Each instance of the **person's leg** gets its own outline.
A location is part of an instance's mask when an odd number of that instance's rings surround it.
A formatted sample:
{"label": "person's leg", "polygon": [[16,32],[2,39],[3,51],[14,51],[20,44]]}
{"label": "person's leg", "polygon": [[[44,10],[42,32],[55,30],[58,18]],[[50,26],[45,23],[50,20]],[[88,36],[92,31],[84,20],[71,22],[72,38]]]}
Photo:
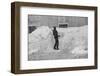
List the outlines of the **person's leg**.
{"label": "person's leg", "polygon": [[57,43],[56,47],[57,45],[57,50],[59,50],[59,41],[58,38],[56,43]]}
{"label": "person's leg", "polygon": [[56,49],[56,38],[55,40],[54,49]]}
{"label": "person's leg", "polygon": [[56,42],[54,45],[54,49],[56,49]]}
{"label": "person's leg", "polygon": [[57,39],[55,39],[55,42],[54,49],[57,49]]}

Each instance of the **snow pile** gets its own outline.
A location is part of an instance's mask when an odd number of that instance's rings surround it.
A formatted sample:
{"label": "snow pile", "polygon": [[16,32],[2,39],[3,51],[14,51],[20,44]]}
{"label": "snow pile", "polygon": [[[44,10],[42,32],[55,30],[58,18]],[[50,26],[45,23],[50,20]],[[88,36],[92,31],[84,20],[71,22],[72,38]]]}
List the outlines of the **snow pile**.
{"label": "snow pile", "polygon": [[81,27],[71,27],[67,29],[59,28],[58,27],[58,31],[63,33],[65,35],[61,38],[60,39],[60,49],[64,51],[69,51],[70,49],[70,53],[75,56],[79,56],[82,55],[80,56],[84,55],[83,56],[87,54],[88,53],[87,50],[88,46],[87,48],[88,44],[88,40],[87,42],[88,38],[87,36],[88,36],[87,32],[88,34],[88,29],[87,31],[88,27],[87,26],[83,26]]}
{"label": "snow pile", "polygon": [[89,52],[82,47],[83,46],[79,46],[75,48],[70,52],[76,56],[81,56],[88,53]]}
{"label": "snow pile", "polygon": [[31,52],[36,52],[40,50],[43,52],[44,51],[49,50],[47,51],[52,50],[53,50],[52,45],[52,41],[54,41],[50,39],[54,39],[52,37],[52,33],[51,29],[47,26],[42,26],[40,27],[39,27],[34,31],[30,34],[29,35],[29,54],[33,53]]}
{"label": "snow pile", "polygon": [[[45,26],[40,26],[42,27],[39,27],[28,36],[31,36],[28,38],[30,38],[29,40],[33,38],[31,38],[30,37],[33,36],[34,39],[34,37],[40,39],[42,39],[40,38],[46,39],[48,36],[51,30],[50,31],[49,27]],[[31,40],[31,41],[32,41],[33,40]]]}
{"label": "snow pile", "polygon": [[[80,57],[83,56],[84,56],[88,54],[88,46],[87,48],[88,44],[88,40],[87,42],[88,38],[88,33],[87,35],[88,31],[88,27],[86,24],[85,26],[77,27],[61,28],[57,28],[57,30],[60,36],[59,41],[59,50],[60,48],[59,54],[61,57],[60,53],[65,56],[62,57],[76,58],[75,57],[77,58],[78,57],[82,58]],[[37,52],[48,53],[56,51],[53,49],[54,45],[55,41],[54,43],[55,40],[54,40],[51,28],[50,28],[47,26],[42,26],[38,28],[30,34],[29,35],[29,54],[35,53]],[[58,54],[57,56],[54,57],[57,57],[58,56],[59,58]]]}

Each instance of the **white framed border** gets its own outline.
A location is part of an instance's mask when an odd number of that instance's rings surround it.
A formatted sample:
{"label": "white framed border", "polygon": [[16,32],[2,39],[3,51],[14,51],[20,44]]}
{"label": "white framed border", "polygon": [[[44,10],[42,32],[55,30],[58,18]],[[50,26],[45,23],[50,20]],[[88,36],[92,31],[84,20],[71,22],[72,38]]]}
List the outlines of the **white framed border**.
{"label": "white framed border", "polygon": [[[94,64],[94,11],[90,10],[83,10],[69,9],[65,9],[49,8],[33,7],[21,7],[20,10],[20,68],[21,70],[30,69],[36,69],[51,68],[67,67],[84,66],[93,66]],[[28,24],[28,14],[46,15],[51,15],[66,16],[77,16],[88,17],[88,59],[68,59],[64,60],[66,59],[62,60],[49,60],[45,61],[47,60],[39,61],[28,61],[28,41],[27,37],[28,29],[27,30]]]}

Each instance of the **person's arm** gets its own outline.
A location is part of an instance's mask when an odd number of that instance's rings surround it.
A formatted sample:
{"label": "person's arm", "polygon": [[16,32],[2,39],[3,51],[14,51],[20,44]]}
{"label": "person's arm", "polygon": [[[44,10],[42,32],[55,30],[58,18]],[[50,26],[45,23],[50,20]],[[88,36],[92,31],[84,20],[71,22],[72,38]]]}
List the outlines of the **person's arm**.
{"label": "person's arm", "polygon": [[58,32],[58,37],[60,37],[59,33]]}

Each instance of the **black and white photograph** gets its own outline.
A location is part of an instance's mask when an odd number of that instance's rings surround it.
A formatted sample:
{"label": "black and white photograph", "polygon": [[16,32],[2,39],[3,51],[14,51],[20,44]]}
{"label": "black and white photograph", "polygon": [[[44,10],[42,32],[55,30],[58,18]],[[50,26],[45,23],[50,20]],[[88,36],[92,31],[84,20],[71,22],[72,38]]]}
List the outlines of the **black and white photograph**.
{"label": "black and white photograph", "polygon": [[87,59],[88,57],[88,17],[74,16],[64,16],[48,15],[40,15],[28,14],[28,61],[41,60],[52,60],[69,59]]}
{"label": "black and white photograph", "polygon": [[12,39],[11,44],[11,72],[16,74],[33,73],[53,72],[62,71],[85,70],[88,69],[97,69],[97,53],[98,55],[97,48],[97,28],[98,30],[97,23],[97,7],[89,6],[69,5],[51,4],[43,3],[15,2],[11,4],[11,31],[12,29],[11,36]]}

